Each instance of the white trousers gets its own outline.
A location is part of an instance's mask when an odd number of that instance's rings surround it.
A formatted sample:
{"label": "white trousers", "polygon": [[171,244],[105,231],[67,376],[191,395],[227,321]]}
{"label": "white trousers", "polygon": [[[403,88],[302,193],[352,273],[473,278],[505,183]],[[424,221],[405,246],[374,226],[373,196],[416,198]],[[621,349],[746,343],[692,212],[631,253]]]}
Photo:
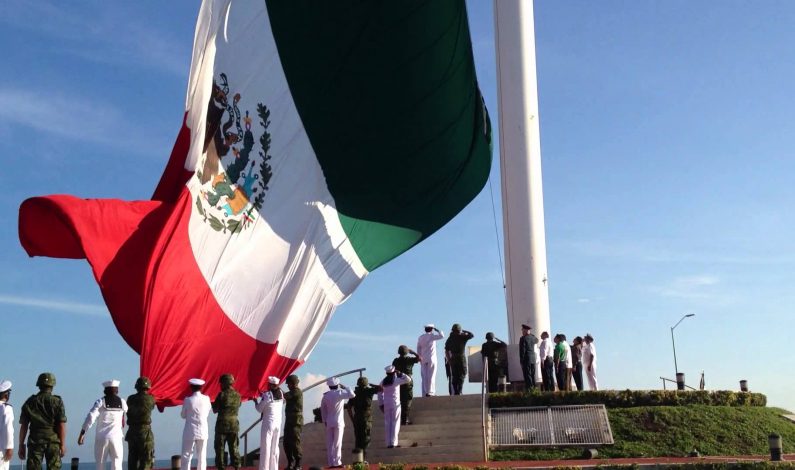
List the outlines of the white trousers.
{"label": "white trousers", "polygon": [[259,470],[278,470],[279,458],[279,450],[280,426],[263,426],[261,430],[260,449],[259,466]]}
{"label": "white trousers", "polygon": [[426,362],[422,361],[421,364],[422,392],[422,396],[431,395],[435,395],[435,390],[436,368],[437,365],[435,361],[431,362]]}
{"label": "white trousers", "polygon": [[96,466],[97,470],[105,470],[105,461],[110,461],[112,470],[122,470],[123,452],[123,435],[113,437],[95,437],[94,451]]}
{"label": "white trousers", "polygon": [[401,422],[401,408],[399,404],[395,406],[392,404],[386,404],[384,407],[384,429],[386,445],[387,447],[392,446],[398,446],[398,438]]}
{"label": "white trousers", "polygon": [[1,454],[0,456],[0,470],[9,470],[10,466],[10,460],[5,460],[3,456]]}
{"label": "white trousers", "polygon": [[593,366],[589,371],[587,366],[583,366],[585,367],[590,390],[598,390],[598,386],[596,374],[596,366]]}
{"label": "white trousers", "polygon": [[327,460],[327,466],[338,466],[342,465],[341,457],[342,445],[342,440],[344,432],[344,426],[334,427],[326,427],[326,438]]}
{"label": "white trousers", "polygon": [[180,462],[180,470],[190,470],[192,457],[195,449],[197,460],[197,470],[206,470],[207,466],[206,458],[207,448],[207,439],[194,439],[191,437],[183,437],[182,452]]}

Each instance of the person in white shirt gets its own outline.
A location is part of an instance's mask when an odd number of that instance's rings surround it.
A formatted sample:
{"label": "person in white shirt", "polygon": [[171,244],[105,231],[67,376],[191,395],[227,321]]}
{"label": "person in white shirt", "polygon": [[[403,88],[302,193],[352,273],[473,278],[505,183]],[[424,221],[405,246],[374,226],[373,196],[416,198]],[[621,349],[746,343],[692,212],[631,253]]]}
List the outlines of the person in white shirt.
{"label": "person in white shirt", "polygon": [[0,384],[0,470],[8,470],[10,467],[10,463],[13,457],[14,441],[14,414],[12,406],[8,402],[11,392],[12,382],[4,379]]}
{"label": "person in white shirt", "polygon": [[553,353],[554,347],[549,338],[549,333],[545,331],[541,333],[541,341],[539,345],[539,357],[542,381],[542,390],[547,391],[554,391],[555,387],[554,376],[554,368]]}
{"label": "person in white shirt", "polygon": [[264,392],[260,395],[260,400],[254,399],[255,408],[262,416],[260,443],[260,447],[259,470],[277,470],[279,461],[279,440],[285,401],[282,391],[279,386],[279,378],[272,376],[268,377],[269,389]]}
{"label": "person in white shirt", "polygon": [[385,436],[386,444],[388,448],[400,447],[398,438],[401,422],[400,386],[404,384],[408,384],[412,382],[411,377],[400,372],[397,372],[394,366],[390,365],[385,368],[387,375],[380,383],[381,389],[378,394],[380,403],[379,407],[384,415],[385,431]]}
{"label": "person in white shirt", "polygon": [[181,416],[185,421],[182,442],[182,451],[180,461],[180,470],[190,470],[191,461],[195,450],[197,458],[197,470],[206,470],[207,464],[206,460],[207,446],[209,436],[208,425],[208,417],[212,409],[210,398],[200,392],[205,383],[203,379],[194,378],[189,381],[192,394],[184,399],[181,411]]}
{"label": "person in white shirt", "polygon": [[573,369],[573,364],[572,353],[571,348],[567,341],[565,334],[561,335],[564,351],[565,356],[564,360],[565,374],[563,374],[565,377],[565,391],[572,391],[571,381]]}
{"label": "person in white shirt", "polygon": [[355,396],[354,392],[341,384],[337,378],[329,378],[326,382],[330,390],[324,393],[321,402],[321,417],[326,430],[327,465],[332,468],[343,468],[341,459],[342,441],[345,426],[343,413],[345,402]]}
{"label": "person in white shirt", "polygon": [[588,380],[590,390],[598,390],[598,386],[596,374],[597,362],[596,348],[593,342],[593,338],[589,332],[584,338],[585,345],[583,346],[582,355],[583,365],[586,371],[586,375]]}
{"label": "person in white shirt", "polygon": [[96,430],[94,448],[94,453],[97,470],[104,470],[106,460],[110,460],[112,470],[122,470],[124,436],[123,432],[124,420],[124,415],[127,411],[127,404],[125,400],[118,396],[118,388],[121,383],[117,380],[103,381],[104,396],[96,400],[85,419],[78,438],[78,445],[84,445],[86,432],[96,423]]}
{"label": "person in white shirt", "polygon": [[420,359],[422,386],[422,392],[423,396],[435,396],[435,385],[437,361],[436,346],[436,341],[440,340],[444,338],[444,334],[432,324],[425,324],[425,333],[419,336],[416,351]]}

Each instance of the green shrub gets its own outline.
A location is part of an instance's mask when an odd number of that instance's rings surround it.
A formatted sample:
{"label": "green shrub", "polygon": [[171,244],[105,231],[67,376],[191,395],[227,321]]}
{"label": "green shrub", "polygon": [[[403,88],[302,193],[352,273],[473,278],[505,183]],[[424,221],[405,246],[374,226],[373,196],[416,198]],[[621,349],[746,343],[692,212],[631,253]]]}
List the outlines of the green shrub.
{"label": "green shrub", "polygon": [[641,406],[672,406],[695,405],[726,406],[755,406],[762,407],[766,406],[767,400],[765,395],[758,393],[723,391],[678,391],[658,390],[646,391],[625,390],[619,391],[548,392],[533,391],[529,392],[495,393],[489,395],[489,407],[494,408],[534,406],[550,406],[569,405],[602,404],[609,408],[625,408]]}
{"label": "green shrub", "polygon": [[404,464],[400,463],[388,464],[384,464],[382,463],[378,465],[379,470],[404,470]]}

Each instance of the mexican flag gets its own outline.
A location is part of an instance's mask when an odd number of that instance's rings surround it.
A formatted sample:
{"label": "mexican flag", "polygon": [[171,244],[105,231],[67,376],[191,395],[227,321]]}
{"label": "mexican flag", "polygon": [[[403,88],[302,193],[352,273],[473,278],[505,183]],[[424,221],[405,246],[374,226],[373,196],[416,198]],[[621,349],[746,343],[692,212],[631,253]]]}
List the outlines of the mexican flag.
{"label": "mexican flag", "polygon": [[284,378],[307,358],[333,313],[369,273],[426,238],[455,216],[482,189],[490,170],[490,123],[476,79],[464,1],[312,1],[206,0],[201,5],[195,35],[184,122],[160,182],[150,201],[88,200],[62,195],[31,198],[20,207],[20,241],[30,255],[88,259],[120,335],[141,355],[141,373],[153,380],[152,392],[161,406],[177,405],[186,394],[187,378],[205,378],[211,396],[217,392],[220,374],[233,373],[244,398],[264,388],[269,374]]}

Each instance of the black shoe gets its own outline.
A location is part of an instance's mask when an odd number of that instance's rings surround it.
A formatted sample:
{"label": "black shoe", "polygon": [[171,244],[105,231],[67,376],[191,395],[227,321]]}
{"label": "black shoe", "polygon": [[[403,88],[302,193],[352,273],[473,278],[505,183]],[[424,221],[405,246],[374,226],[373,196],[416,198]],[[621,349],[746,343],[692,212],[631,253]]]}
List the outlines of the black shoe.
{"label": "black shoe", "polygon": [[387,446],[388,449],[391,449],[395,447],[392,445]]}

